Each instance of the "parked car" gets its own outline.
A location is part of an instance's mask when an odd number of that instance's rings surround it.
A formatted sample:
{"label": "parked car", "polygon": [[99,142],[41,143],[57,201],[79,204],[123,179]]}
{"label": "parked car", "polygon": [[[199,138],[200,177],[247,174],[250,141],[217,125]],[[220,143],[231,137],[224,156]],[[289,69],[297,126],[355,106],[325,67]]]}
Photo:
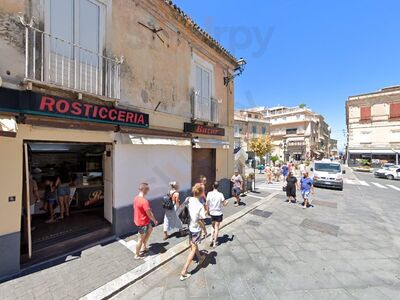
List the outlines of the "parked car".
{"label": "parked car", "polygon": [[345,170],[342,170],[341,164],[338,162],[333,162],[328,159],[323,160],[314,162],[314,166],[310,169],[313,173],[314,177],[313,178],[313,182],[314,186],[319,187],[329,187],[338,189],[343,190],[343,174],[345,174]]}
{"label": "parked car", "polygon": [[374,176],[379,178],[396,179],[400,179],[398,176],[400,176],[400,174],[398,174],[400,169],[400,166],[397,166],[393,164],[385,164],[381,169],[377,170],[374,172]]}
{"label": "parked car", "polygon": [[374,172],[374,176],[380,178],[385,178],[390,180],[399,179],[400,179],[400,166],[392,165],[390,166],[381,168]]}

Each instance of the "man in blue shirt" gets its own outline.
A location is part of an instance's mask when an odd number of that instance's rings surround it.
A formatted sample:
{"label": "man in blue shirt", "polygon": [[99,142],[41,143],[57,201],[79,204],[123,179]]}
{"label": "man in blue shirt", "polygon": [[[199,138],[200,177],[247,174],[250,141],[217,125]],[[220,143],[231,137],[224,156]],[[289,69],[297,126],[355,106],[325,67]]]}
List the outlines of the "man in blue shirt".
{"label": "man in blue shirt", "polygon": [[285,164],[282,166],[282,170],[283,180],[285,182],[289,172],[289,168],[288,168],[287,164]]}
{"label": "man in blue shirt", "polygon": [[302,196],[304,201],[303,206],[304,209],[308,207],[309,203],[309,197],[310,193],[314,194],[314,190],[313,181],[309,176],[308,172],[304,172],[304,176],[303,177],[300,181],[301,191]]}

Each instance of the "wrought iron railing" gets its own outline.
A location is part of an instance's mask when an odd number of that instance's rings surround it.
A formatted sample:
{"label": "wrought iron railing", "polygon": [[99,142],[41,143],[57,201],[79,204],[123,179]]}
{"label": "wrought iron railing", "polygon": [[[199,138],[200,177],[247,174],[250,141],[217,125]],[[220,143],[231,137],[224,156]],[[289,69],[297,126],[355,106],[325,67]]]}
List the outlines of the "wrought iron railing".
{"label": "wrought iron railing", "polygon": [[65,88],[115,99],[120,99],[120,65],[124,59],[111,58],[82,47],[74,43],[40,30],[32,26],[32,24],[25,24],[25,77],[30,80],[44,83],[53,84]]}
{"label": "wrought iron railing", "polygon": [[219,104],[217,100],[210,98],[201,97],[197,92],[193,92],[192,101],[192,118],[196,120],[214,123],[217,124],[219,123]]}

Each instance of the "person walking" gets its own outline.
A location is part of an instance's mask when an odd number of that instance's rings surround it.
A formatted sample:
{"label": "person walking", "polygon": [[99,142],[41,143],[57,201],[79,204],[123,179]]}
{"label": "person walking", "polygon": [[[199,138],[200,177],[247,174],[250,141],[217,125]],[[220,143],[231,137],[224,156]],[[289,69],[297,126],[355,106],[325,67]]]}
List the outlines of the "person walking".
{"label": "person walking", "polygon": [[203,193],[200,198],[200,202],[205,206],[206,200],[206,188],[207,180],[206,176],[202,175],[200,175],[200,179],[199,183],[202,187],[204,192]]}
{"label": "person walking", "polygon": [[236,207],[240,205],[240,200],[241,202],[240,195],[241,194],[243,187],[243,180],[238,170],[235,170],[234,174],[231,179],[231,181],[233,184],[232,190],[232,194],[235,198],[236,199],[234,203],[234,204]]}
{"label": "person walking", "polygon": [[222,206],[227,206],[228,202],[224,197],[222,193],[218,191],[219,186],[219,182],[215,181],[213,184],[213,191],[210,191],[207,195],[207,203],[208,213],[211,217],[212,226],[212,230],[210,240],[210,246],[215,248],[218,244],[218,240],[219,228],[223,218]]}
{"label": "person walking", "polygon": [[296,197],[296,188],[298,188],[298,182],[297,178],[293,175],[293,172],[290,172],[287,177],[286,180],[287,183],[286,188],[287,201],[290,205],[290,203],[295,203],[297,202]]}
{"label": "person walking", "polygon": [[280,166],[276,166],[275,168],[274,166],[274,173],[275,181],[278,182],[280,181],[281,171],[281,170]]}
{"label": "person walking", "polygon": [[289,169],[287,165],[288,164],[283,164],[282,169],[283,181],[285,182],[289,173]]}
{"label": "person walking", "polygon": [[173,206],[172,208],[166,208],[163,225],[164,233],[164,240],[166,240],[170,237],[168,233],[174,230],[179,230],[180,233],[182,229],[182,223],[177,214],[177,210],[179,209],[180,204],[179,195],[180,195],[178,191],[179,187],[177,182],[175,181],[174,181],[169,183],[171,189],[168,194],[169,200],[172,202]]}
{"label": "person walking", "polygon": [[69,174],[67,170],[63,168],[62,170],[61,168],[60,174],[57,178],[55,184],[56,188],[57,186],[57,191],[58,203],[60,207],[60,215],[58,219],[62,220],[65,216],[69,217],[69,207],[70,193],[70,189],[69,185],[71,180],[70,179]]}
{"label": "person walking", "polygon": [[309,205],[310,200],[309,199],[310,193],[314,194],[314,190],[313,181],[310,177],[309,179],[309,175],[307,171],[305,171],[301,180],[300,179],[301,193],[304,201],[303,204],[303,208],[306,209]]}
{"label": "person walking", "polygon": [[184,204],[188,206],[190,216],[189,233],[189,239],[191,248],[189,254],[181,272],[180,279],[181,281],[185,280],[192,275],[188,273],[188,269],[195,255],[197,256],[199,265],[201,265],[205,258],[205,255],[202,256],[199,250],[198,246],[201,241],[201,233],[202,231],[206,233],[206,231],[204,219],[206,218],[204,206],[200,202],[200,198],[203,194],[204,190],[202,185],[198,183],[192,189],[193,196],[187,199]]}
{"label": "person walking", "polygon": [[157,226],[158,222],[155,218],[153,213],[150,207],[149,201],[145,198],[148,193],[150,189],[148,183],[141,183],[139,186],[139,194],[135,197],[133,202],[134,218],[134,223],[138,228],[139,234],[138,241],[136,246],[135,259],[140,259],[144,257],[144,253],[148,251],[147,244],[153,229],[151,224],[151,220]]}
{"label": "person walking", "polygon": [[272,170],[270,166],[268,164],[265,169],[265,173],[267,181],[268,184],[272,184]]}

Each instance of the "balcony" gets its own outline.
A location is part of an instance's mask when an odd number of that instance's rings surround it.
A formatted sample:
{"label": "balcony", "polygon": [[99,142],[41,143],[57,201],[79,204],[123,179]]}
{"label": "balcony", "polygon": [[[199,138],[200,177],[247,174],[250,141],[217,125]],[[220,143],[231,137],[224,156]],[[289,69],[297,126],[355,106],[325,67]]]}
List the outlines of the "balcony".
{"label": "balcony", "polygon": [[212,98],[207,98],[199,96],[198,93],[194,92],[192,98],[192,118],[195,120],[213,123],[215,124],[219,124],[219,104],[217,100]]}
{"label": "balcony", "polygon": [[64,89],[100,96],[113,99],[120,99],[120,66],[123,61],[116,58],[106,57],[100,53],[96,53],[71,42],[42,31],[29,25],[25,25],[25,80],[48,85],[54,85]]}

